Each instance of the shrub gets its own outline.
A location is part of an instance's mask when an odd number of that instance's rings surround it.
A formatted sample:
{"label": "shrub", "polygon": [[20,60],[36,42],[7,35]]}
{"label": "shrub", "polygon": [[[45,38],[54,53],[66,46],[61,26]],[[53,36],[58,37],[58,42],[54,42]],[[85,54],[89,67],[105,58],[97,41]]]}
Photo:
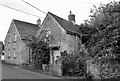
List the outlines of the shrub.
{"label": "shrub", "polygon": [[62,61],[63,69],[63,75],[74,76],[84,76],[86,72],[86,68],[85,63],[82,61],[83,60],[78,57],[80,56],[67,55],[63,57],[63,63]]}

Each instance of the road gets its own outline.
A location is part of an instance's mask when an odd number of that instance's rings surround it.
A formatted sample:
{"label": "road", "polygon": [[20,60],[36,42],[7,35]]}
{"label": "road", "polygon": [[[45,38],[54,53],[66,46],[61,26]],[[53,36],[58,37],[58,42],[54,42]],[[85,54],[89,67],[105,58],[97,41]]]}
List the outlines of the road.
{"label": "road", "polygon": [[[0,63],[0,80],[3,79],[49,79],[47,80],[52,79],[52,80],[55,79],[53,80],[59,79],[60,81],[60,78],[58,77],[50,76],[39,73],[31,72],[27,70],[22,69],[17,66],[13,65],[1,64],[1,61]],[[82,80],[78,79],[80,81],[100,81],[98,80],[88,80],[90,79],[86,80]],[[65,79],[61,79],[61,81],[73,81],[74,79],[73,80]],[[116,80],[114,81],[120,81],[118,80],[120,79]],[[102,80],[105,81],[107,80]]]}
{"label": "road", "polygon": [[[48,75],[45,75],[40,73],[34,73],[34,72],[31,72],[20,68],[16,68],[16,66],[15,65],[6,65],[6,64],[2,64],[0,63],[0,69],[2,65],[2,79],[61,79],[57,77],[49,76]],[[0,70],[1,71],[1,70]],[[1,72],[0,73],[1,73]]]}

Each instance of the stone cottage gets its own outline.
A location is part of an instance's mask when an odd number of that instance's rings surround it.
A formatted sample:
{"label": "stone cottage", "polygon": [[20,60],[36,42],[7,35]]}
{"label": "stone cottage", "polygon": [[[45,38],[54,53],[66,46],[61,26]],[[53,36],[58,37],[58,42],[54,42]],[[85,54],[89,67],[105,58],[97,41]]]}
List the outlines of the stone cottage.
{"label": "stone cottage", "polygon": [[4,41],[5,45],[5,50],[4,48],[5,56],[5,61],[9,63],[14,64],[20,65],[27,62],[30,58],[29,55],[30,57],[30,52],[31,52],[30,48],[26,46],[25,39],[25,37],[30,36],[34,36],[38,30],[39,28],[37,24],[33,24],[26,22],[13,19],[10,26],[5,39]]}
{"label": "stone cottage", "polygon": [[[70,12],[70,15],[68,15],[68,21],[62,18],[57,16],[50,12],[48,12],[42,24],[42,25],[38,31],[36,35],[36,36],[38,39],[39,40],[43,40],[49,43],[49,47],[51,48],[50,53],[50,65],[52,65],[52,70],[54,74],[55,72],[55,75],[62,75],[61,63],[59,61],[58,63],[60,64],[56,64],[56,62],[61,55],[60,51],[61,52],[62,52],[66,51],[69,54],[78,54],[80,50],[79,51],[81,43],[80,38],[81,40],[81,35],[78,31],[79,29],[79,25],[76,25],[75,22],[75,15]],[[44,35],[46,34],[42,34],[43,31],[47,31],[46,38]]]}

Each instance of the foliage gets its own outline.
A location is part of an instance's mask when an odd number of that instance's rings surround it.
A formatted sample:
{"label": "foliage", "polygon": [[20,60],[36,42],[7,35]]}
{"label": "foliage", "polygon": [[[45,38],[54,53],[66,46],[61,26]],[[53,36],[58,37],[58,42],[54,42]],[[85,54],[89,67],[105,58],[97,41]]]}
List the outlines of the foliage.
{"label": "foliage", "polygon": [[85,63],[84,64],[83,59],[82,61],[80,56],[69,55],[67,54],[62,54],[65,55],[61,57],[63,61],[62,61],[63,75],[74,76],[84,76],[86,71],[85,72],[86,68]]}
{"label": "foliage", "polygon": [[[80,32],[83,27],[86,30],[86,28],[92,28],[97,30],[97,32],[93,34],[89,33],[87,33],[88,34],[88,36],[91,35],[91,36],[87,41],[86,43],[85,41],[85,48],[86,48],[89,55],[89,57],[90,57],[96,61],[97,62],[101,64],[101,68],[103,68],[105,62],[107,61],[107,64],[111,67],[107,67],[106,65],[107,70],[109,71],[107,75],[106,73],[106,76],[108,75],[108,76],[112,74],[112,71],[110,72],[109,70],[114,67],[115,70],[118,70],[120,65],[120,58],[119,60],[120,56],[120,2],[114,2],[116,1],[112,2],[111,2],[107,4],[102,4],[97,8],[95,5],[94,7],[91,11],[92,15],[90,15],[90,20],[86,20],[86,22],[85,23],[81,25]],[[114,59],[115,63],[118,63],[115,65],[109,61],[111,60]],[[101,71],[103,74],[100,75],[104,75],[105,73],[102,72],[104,71]],[[90,30],[91,32],[94,30]],[[84,32],[83,35],[86,34],[86,32],[85,34]],[[119,72],[117,73],[120,73],[120,69]],[[113,74],[115,74],[115,72],[113,71],[114,73]],[[113,76],[115,75],[111,75]],[[89,31],[86,31],[87,32]]]}
{"label": "foliage", "polygon": [[27,46],[31,48],[32,49],[31,62],[32,60],[31,64],[34,69],[42,69],[42,64],[46,64],[49,63],[49,57],[50,59],[49,54],[49,48],[47,43],[43,41],[37,41],[35,37],[31,36],[32,37],[28,37],[26,38]]}
{"label": "foliage", "polygon": [[106,59],[108,60],[105,59],[101,61],[101,78],[112,78],[116,77],[120,75],[120,64],[115,60],[118,60],[118,58],[114,59]]}
{"label": "foliage", "polygon": [[[98,54],[102,54],[102,55],[107,53],[116,56],[116,55],[119,56],[119,52],[118,52],[120,48],[119,41],[120,22],[119,19],[120,21],[120,13],[117,13],[120,11],[119,9],[120,5],[119,7],[120,3],[118,2],[118,3],[116,2],[112,2],[106,5],[101,5],[98,9],[94,9],[97,11],[93,13],[93,15],[98,14],[96,13],[101,14],[101,13],[105,16],[100,20],[102,21],[96,22],[96,19],[99,19],[98,16],[99,18],[99,15],[93,16],[91,17],[95,19],[95,21],[90,21],[92,22],[91,25],[96,28],[97,28],[99,32],[94,36],[92,36],[90,40],[87,42],[86,47],[93,56],[96,56]],[[116,52],[114,51],[117,50]]]}
{"label": "foliage", "polygon": [[102,4],[97,8],[94,4],[94,8],[92,9],[91,9],[90,13],[91,11],[90,20],[87,20],[85,23],[89,24],[89,26],[93,27],[97,27],[100,31],[101,30],[105,28],[110,24],[115,25],[116,23],[116,26],[119,21],[120,16],[119,18],[120,14],[119,15],[120,10],[120,3],[118,2],[114,2],[116,1],[112,2],[111,2],[107,4]]}

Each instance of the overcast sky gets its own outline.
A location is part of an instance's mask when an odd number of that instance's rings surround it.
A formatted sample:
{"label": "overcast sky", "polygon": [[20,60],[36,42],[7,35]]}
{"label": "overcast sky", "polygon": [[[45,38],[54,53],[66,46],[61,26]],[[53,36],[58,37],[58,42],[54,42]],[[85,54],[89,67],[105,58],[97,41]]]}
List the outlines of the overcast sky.
{"label": "overcast sky", "polygon": [[[71,12],[76,15],[76,24],[78,24],[78,25],[82,22],[84,21],[82,20],[88,19],[89,14],[90,10],[93,6],[94,5],[98,6],[101,3],[99,2],[106,3],[104,4],[111,2],[109,1],[113,1],[114,0],[23,0],[33,5],[43,11],[47,13],[48,11],[53,13],[54,14],[58,15],[58,16],[63,18],[67,20],[68,19],[69,11],[73,11]],[[23,11],[33,15],[24,14],[26,13],[19,12],[12,9],[6,7],[2,5],[0,5],[0,41],[4,41],[6,35],[9,27],[10,27],[10,22],[11,24],[12,19],[15,19],[28,22],[36,24],[36,20],[40,17],[42,18],[40,19],[43,21],[46,15],[46,14],[43,13],[32,7],[21,0],[0,0],[0,4],[3,4],[9,6],[9,7],[17,9]],[[34,15],[38,15],[36,16],[40,16],[39,17],[34,16],[31,16]],[[120,0],[116,0],[114,1],[119,1]]]}

